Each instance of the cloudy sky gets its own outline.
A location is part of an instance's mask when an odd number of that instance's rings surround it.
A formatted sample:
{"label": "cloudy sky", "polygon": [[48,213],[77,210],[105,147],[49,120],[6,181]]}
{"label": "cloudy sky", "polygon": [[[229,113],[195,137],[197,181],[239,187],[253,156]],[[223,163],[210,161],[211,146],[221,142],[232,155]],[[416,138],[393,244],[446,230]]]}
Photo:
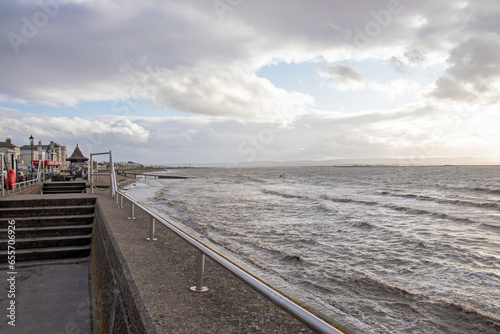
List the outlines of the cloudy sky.
{"label": "cloudy sky", "polygon": [[369,1],[309,0],[148,0],[21,0],[0,2],[0,141],[10,136],[18,146],[28,144],[30,135],[46,144],[50,139],[67,146],[70,153],[78,142],[84,154],[112,150],[117,161],[132,160],[147,164],[218,162],[234,164],[245,162],[266,161],[392,158],[407,163],[419,163],[431,158],[469,157],[500,164],[500,2],[496,0],[458,1],[402,0]]}

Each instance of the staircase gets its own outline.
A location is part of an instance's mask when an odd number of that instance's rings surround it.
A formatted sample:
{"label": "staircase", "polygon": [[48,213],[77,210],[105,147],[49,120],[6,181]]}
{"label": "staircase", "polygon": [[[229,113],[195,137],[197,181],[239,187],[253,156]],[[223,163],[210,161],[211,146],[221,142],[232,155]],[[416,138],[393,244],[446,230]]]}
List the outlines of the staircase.
{"label": "staircase", "polygon": [[73,193],[85,193],[86,189],[86,181],[63,181],[61,182],[45,182],[43,186],[43,194],[52,194]]}
{"label": "staircase", "polygon": [[[76,263],[88,261],[90,255],[96,197],[84,195],[67,194],[63,196],[57,195],[14,196],[4,200],[0,200],[0,269],[8,268],[8,245],[15,247],[15,267],[59,263]],[[9,226],[15,226],[15,243],[8,240]]]}

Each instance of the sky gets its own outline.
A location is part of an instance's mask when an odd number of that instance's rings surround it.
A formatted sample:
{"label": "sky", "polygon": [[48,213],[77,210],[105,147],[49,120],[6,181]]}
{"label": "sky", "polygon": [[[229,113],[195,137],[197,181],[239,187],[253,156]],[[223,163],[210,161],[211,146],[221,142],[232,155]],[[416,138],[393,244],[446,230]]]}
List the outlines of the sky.
{"label": "sky", "polygon": [[0,141],[10,137],[17,146],[28,145],[30,135],[46,144],[52,140],[67,147],[69,155],[78,144],[84,155],[112,150],[115,161],[133,161],[149,165],[201,163],[218,163],[234,166],[265,161],[355,161],[375,159],[413,165],[438,160],[451,163],[464,158],[487,163],[500,163],[500,3],[496,0],[461,1],[399,0],[342,1],[336,0],[148,0],[20,0],[0,1]]}

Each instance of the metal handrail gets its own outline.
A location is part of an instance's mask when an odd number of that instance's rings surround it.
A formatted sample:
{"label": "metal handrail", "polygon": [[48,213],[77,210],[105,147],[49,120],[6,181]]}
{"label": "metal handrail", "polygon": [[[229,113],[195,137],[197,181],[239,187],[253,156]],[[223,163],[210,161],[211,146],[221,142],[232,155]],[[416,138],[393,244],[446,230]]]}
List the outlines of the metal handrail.
{"label": "metal handrail", "polygon": [[1,175],[0,178],[1,184],[0,182],[1,194],[2,197],[5,196],[4,181],[4,153],[0,153],[0,167],[1,165],[0,171]]}
{"label": "metal handrail", "polygon": [[[28,189],[28,184],[30,187],[40,182],[41,178],[40,176],[42,171],[38,170],[37,174],[35,179],[25,181],[21,182],[17,182],[13,184],[13,188],[11,190],[7,189],[7,194],[8,194],[12,191],[14,194],[17,187],[20,191],[22,190],[22,186],[24,185],[24,189]],[[0,170],[1,176],[0,178],[1,196],[5,196],[4,182],[5,182],[4,170],[7,170],[5,165],[4,167],[4,153],[0,153],[0,161],[1,159],[0,166],[1,166]]]}
{"label": "metal handrail", "polygon": [[[132,203],[132,219],[134,219],[134,206],[138,207],[146,213],[152,218],[151,224],[151,236],[148,240],[154,240],[154,222],[157,220],[177,235],[186,241],[195,248],[203,255],[206,255],[219,265],[229,271],[259,293],[318,333],[343,333],[318,317],[294,301],[287,297],[281,292],[239,266],[223,255],[169,221],[138,202],[132,197],[120,190],[117,190],[117,194],[128,200]],[[203,281],[201,278],[201,283],[197,283],[197,287],[196,291],[203,291]],[[203,273],[198,273],[198,275],[203,275]]]}
{"label": "metal handrail", "polygon": [[17,188],[21,189],[21,187],[24,183],[25,186],[25,189],[27,189],[27,185],[28,183],[31,187],[40,181],[40,177],[41,173],[40,171],[37,171],[36,178],[34,178],[34,179],[21,182],[14,183],[13,185],[18,185],[19,187]]}
{"label": "metal handrail", "polygon": [[94,176],[99,175],[108,175],[108,173],[98,173],[98,169],[94,174],[93,165],[93,157],[97,155],[109,155],[110,161],[110,169],[109,173],[110,179],[110,194],[112,199],[117,200],[116,191],[117,191],[116,178],[116,174],[115,172],[112,152],[111,149],[109,152],[93,153],[90,154],[90,158],[89,179],[91,191],[92,195],[94,192]]}

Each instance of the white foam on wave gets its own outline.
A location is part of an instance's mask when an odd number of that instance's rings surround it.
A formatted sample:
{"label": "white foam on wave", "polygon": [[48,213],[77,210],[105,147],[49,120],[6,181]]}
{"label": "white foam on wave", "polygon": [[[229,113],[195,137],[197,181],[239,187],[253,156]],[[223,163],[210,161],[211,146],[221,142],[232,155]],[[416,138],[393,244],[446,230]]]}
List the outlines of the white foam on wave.
{"label": "white foam on wave", "polygon": [[164,184],[157,179],[150,179],[145,181],[138,178],[138,181],[133,184],[129,185],[128,189],[123,188],[127,193],[135,199],[142,202],[146,201],[151,198],[155,196],[156,192],[160,190],[164,185]]}

